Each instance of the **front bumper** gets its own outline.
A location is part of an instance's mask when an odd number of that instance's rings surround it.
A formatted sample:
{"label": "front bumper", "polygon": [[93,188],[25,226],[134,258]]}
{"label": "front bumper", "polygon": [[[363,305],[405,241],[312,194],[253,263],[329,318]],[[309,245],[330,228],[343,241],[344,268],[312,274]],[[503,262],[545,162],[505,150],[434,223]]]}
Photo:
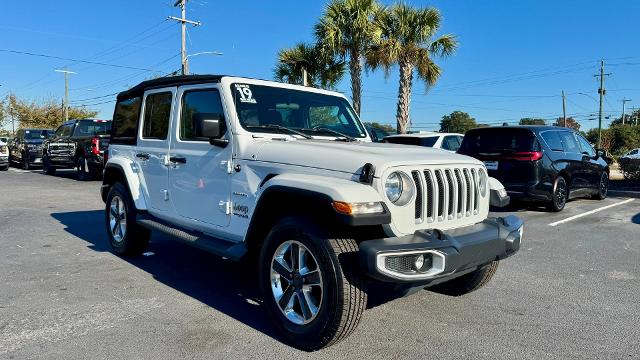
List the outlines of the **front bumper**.
{"label": "front bumper", "polygon": [[8,156],[1,156],[0,159],[0,167],[8,166],[9,163]]}
{"label": "front bumper", "polygon": [[[523,231],[523,220],[512,215],[502,218],[490,218],[471,226],[444,231],[436,230],[423,230],[407,236],[364,241],[359,244],[360,261],[364,271],[375,279],[388,282],[405,283],[424,283],[441,282],[473,270],[492,261],[506,258],[516,253],[519,249]],[[425,266],[419,270],[411,267],[419,255],[423,256]]]}

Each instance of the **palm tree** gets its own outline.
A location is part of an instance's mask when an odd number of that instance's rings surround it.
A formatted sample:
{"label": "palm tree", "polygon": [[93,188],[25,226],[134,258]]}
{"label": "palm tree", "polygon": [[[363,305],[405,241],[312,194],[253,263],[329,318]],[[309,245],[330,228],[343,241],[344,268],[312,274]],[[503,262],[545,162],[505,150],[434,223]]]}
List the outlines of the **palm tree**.
{"label": "palm tree", "polygon": [[374,21],[379,30],[380,35],[376,42],[366,54],[367,66],[372,69],[382,67],[387,75],[392,66],[398,64],[400,72],[399,88],[396,119],[398,133],[406,133],[409,119],[409,107],[414,73],[415,69],[419,78],[423,80],[428,87],[433,86],[440,77],[442,69],[433,61],[433,57],[445,57],[451,55],[457,47],[457,41],[453,35],[443,35],[433,40],[440,27],[441,19],[440,13],[435,8],[414,8],[408,5],[401,3],[385,9],[376,14]]}
{"label": "palm tree", "polygon": [[376,36],[376,30],[372,22],[374,14],[381,8],[376,0],[333,0],[326,8],[324,13],[315,28],[316,39],[322,50],[344,59],[349,58],[349,67],[351,82],[352,97],[354,110],[359,114],[361,109],[362,74],[362,57]]}
{"label": "palm tree", "polygon": [[274,71],[276,80],[296,84],[302,84],[305,82],[303,78],[306,71],[307,85],[314,87],[319,87],[327,89],[332,89],[341,79],[344,73],[345,67],[343,61],[337,61],[334,57],[325,55],[316,47],[300,43],[291,48],[280,50],[278,54],[278,62]]}

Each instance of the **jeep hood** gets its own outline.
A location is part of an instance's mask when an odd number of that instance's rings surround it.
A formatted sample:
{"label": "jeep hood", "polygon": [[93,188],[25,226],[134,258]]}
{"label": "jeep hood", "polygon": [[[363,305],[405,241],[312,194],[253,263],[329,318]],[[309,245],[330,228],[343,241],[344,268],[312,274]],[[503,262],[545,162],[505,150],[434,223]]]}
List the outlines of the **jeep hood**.
{"label": "jeep hood", "polygon": [[246,160],[269,162],[337,171],[355,174],[360,172],[364,164],[370,163],[379,171],[392,166],[419,165],[468,164],[482,164],[477,160],[470,157],[449,152],[444,150],[418,146],[383,143],[357,142],[342,142],[330,140],[277,140],[265,139],[249,146]]}

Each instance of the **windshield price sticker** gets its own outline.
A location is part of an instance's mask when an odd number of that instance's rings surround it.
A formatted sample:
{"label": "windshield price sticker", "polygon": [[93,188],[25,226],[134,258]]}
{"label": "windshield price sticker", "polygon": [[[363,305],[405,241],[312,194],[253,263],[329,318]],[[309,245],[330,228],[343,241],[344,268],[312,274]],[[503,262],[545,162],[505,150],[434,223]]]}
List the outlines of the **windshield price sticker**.
{"label": "windshield price sticker", "polygon": [[256,99],[253,98],[251,89],[250,89],[249,85],[240,84],[236,84],[235,86],[237,91],[238,91],[240,96],[240,100],[242,103],[246,103],[257,104]]}

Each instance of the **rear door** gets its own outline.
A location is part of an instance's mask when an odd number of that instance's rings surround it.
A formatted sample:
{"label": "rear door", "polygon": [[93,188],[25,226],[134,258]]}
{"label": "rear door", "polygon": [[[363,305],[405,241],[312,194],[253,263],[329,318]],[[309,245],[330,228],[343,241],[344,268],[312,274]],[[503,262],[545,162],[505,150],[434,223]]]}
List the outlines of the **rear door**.
{"label": "rear door", "polygon": [[571,189],[580,189],[588,186],[588,182],[585,163],[584,164],[582,150],[573,132],[569,130],[564,131],[558,131],[563,145],[565,156],[565,160],[567,163],[566,171],[567,170],[571,178],[569,185]]}
{"label": "rear door", "polygon": [[141,182],[146,185],[145,197],[149,206],[149,211],[153,214],[160,217],[170,217],[172,208],[169,201],[168,180],[168,170],[169,134],[171,126],[171,118],[176,90],[175,87],[150,90],[145,93],[142,106],[141,123],[138,134],[137,147],[134,160],[138,165],[140,170],[139,174]]}
{"label": "rear door", "polygon": [[485,128],[471,130],[466,133],[458,153],[474,157],[484,162],[490,176],[499,180],[510,191],[524,191],[526,186],[538,181],[540,162],[542,155],[540,145],[532,131],[525,128]]}
{"label": "rear door", "polygon": [[584,187],[593,188],[598,188],[601,173],[602,169],[597,159],[596,152],[595,150],[587,140],[579,134],[575,134],[576,137],[581,147],[582,151],[582,161],[584,169],[585,179],[587,182]]}

